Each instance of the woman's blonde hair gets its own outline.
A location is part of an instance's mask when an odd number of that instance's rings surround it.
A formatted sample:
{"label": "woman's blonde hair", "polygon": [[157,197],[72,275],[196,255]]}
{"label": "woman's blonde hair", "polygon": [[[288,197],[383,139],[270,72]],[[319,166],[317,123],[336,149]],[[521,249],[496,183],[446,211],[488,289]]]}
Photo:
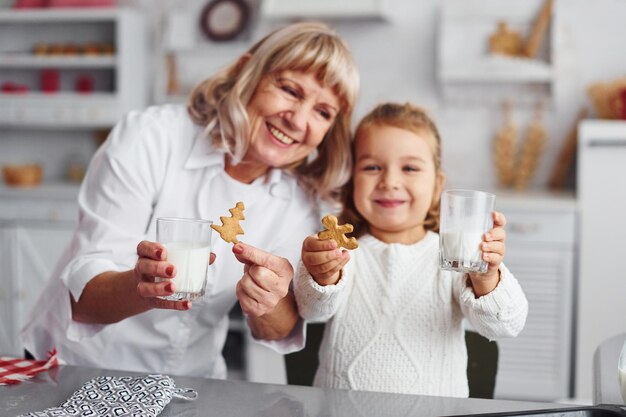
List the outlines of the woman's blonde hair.
{"label": "woman's blonde hair", "polygon": [[[409,103],[402,104],[396,103],[385,103],[377,106],[360,121],[355,132],[355,138],[369,126],[392,126],[419,134],[430,133],[434,139],[434,145],[433,154],[436,178],[442,175],[441,164],[441,138],[438,130],[434,122],[423,109]],[[341,223],[350,223],[355,227],[352,235],[358,238],[368,231],[368,223],[358,211],[355,206],[353,196],[354,186],[354,175],[343,188],[341,195],[343,210],[340,216]],[[440,191],[436,189],[424,223],[425,230],[439,231]],[[356,153],[354,148],[356,141],[352,145],[352,159]]]}
{"label": "woman's blonde hair", "polygon": [[303,186],[312,194],[329,201],[338,198],[338,188],[348,180],[351,169],[350,146],[352,113],[359,87],[359,75],[353,57],[344,42],[326,25],[313,22],[303,22],[289,25],[272,32],[251,47],[238,61],[196,86],[189,99],[188,110],[193,121],[208,128],[207,135],[211,137],[214,146],[226,150],[232,158],[233,163],[239,163],[247,152],[250,142],[250,125],[246,107],[262,78],[286,70],[314,73],[322,84],[331,88],[340,101],[340,109],[332,125],[317,149],[317,158],[305,158],[283,168],[295,175]]}

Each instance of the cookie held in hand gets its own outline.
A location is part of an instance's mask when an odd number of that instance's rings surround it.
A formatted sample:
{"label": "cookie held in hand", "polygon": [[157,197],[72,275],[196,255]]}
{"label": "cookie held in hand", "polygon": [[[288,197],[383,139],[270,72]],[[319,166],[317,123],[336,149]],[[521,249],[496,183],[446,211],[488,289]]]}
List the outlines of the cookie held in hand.
{"label": "cookie held in hand", "polygon": [[359,246],[355,237],[346,238],[345,233],[349,233],[353,231],[353,225],[350,224],[338,225],[338,219],[332,215],[327,215],[322,219],[322,223],[326,228],[326,230],[319,232],[317,236],[320,240],[334,239],[339,247],[343,247],[347,249],[355,249]]}
{"label": "cookie held in hand", "polygon": [[222,223],[221,226],[213,224],[210,226],[219,233],[221,238],[226,242],[235,244],[239,243],[236,236],[240,234],[243,235],[244,231],[238,222],[245,219],[243,212],[245,208],[243,202],[237,202],[234,208],[229,209],[231,215],[230,217],[224,216],[219,216]]}

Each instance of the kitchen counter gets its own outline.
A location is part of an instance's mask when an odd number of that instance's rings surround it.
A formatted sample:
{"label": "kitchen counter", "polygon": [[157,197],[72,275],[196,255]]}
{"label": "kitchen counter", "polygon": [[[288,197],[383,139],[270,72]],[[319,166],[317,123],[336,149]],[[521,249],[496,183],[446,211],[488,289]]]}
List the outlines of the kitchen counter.
{"label": "kitchen counter", "polygon": [[618,377],[618,362],[621,349],[626,339],[626,332],[610,338],[599,345],[595,351],[593,362],[593,400],[594,404],[624,404],[624,400],[622,399]]}
{"label": "kitchen counter", "polygon": [[[165,417],[171,416],[188,417],[196,416],[243,417],[251,416],[294,417],[340,416],[383,417],[408,416],[447,416],[452,415],[572,407],[561,404],[496,400],[450,398],[324,389],[310,387],[262,384],[239,381],[217,380],[187,377],[173,377],[178,388],[194,388],[198,393],[198,398],[191,402],[173,399],[160,416]],[[20,384],[9,386],[0,386],[0,416],[14,416],[28,412],[39,411],[59,405],[68,398],[87,381],[98,376],[124,376],[143,375],[138,373],[93,369],[65,365],[52,369]]]}

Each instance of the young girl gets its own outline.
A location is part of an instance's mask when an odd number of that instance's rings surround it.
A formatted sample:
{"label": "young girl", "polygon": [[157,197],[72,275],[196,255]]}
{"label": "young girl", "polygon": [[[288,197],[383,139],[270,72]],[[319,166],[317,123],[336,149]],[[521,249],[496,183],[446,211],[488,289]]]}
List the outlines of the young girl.
{"label": "young girl", "polygon": [[302,262],[295,280],[295,294],[301,316],[310,321],[328,321],[319,353],[320,364],[313,384],[323,387],[460,397],[468,397],[467,364],[463,319],[467,318],[477,332],[490,339],[515,336],[523,329],[528,309],[527,300],[516,279],[502,263],[505,251],[505,218],[502,213],[493,212],[494,228],[484,235],[481,249],[489,267],[485,274],[469,274],[440,270],[438,266],[438,244],[439,200],[444,181],[440,165],[440,136],[434,123],[422,110],[409,104],[384,104],[377,107],[362,120],[356,130],[353,153],[354,174],[344,191],[344,210],[340,216],[340,223],[353,223],[360,247],[350,253],[337,247],[335,241],[308,236],[303,243]]}

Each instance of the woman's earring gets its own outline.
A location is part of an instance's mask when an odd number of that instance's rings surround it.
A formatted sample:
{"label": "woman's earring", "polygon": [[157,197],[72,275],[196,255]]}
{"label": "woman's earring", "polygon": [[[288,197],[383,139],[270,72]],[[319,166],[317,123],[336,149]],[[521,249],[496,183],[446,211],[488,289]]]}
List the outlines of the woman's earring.
{"label": "woman's earring", "polygon": [[308,165],[314,161],[318,158],[319,154],[318,149],[316,148],[311,152],[310,152],[306,160]]}

